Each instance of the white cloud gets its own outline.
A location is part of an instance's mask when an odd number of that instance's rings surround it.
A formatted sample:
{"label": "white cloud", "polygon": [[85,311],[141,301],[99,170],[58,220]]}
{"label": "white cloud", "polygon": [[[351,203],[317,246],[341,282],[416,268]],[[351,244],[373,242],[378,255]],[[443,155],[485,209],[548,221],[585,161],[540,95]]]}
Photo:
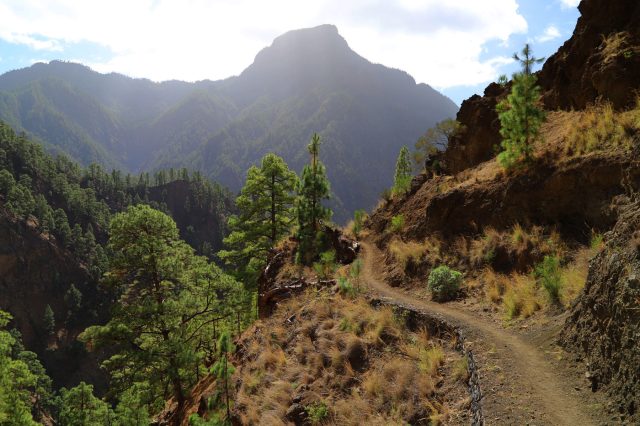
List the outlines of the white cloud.
{"label": "white cloud", "polygon": [[580,0],[560,0],[561,6],[564,8],[573,8],[578,6],[580,2]]}
{"label": "white cloud", "polygon": [[536,41],[540,43],[542,43],[550,41],[558,38],[562,35],[558,28],[554,25],[549,25],[542,34],[537,37],[536,36]]}
{"label": "white cloud", "polygon": [[512,34],[527,32],[527,23],[518,11],[516,0],[459,0],[452,2],[437,0],[322,0],[311,2],[292,0],[137,0],[92,1],[88,0],[59,0],[44,2],[37,0],[6,0],[0,3],[0,39],[38,49],[59,50],[67,44],[82,42],[96,43],[107,48],[113,55],[108,61],[88,63],[99,71],[115,71],[156,80],[176,79],[191,80],[224,78],[239,73],[250,64],[258,51],[271,43],[273,38],[289,30],[327,23],[335,24],[353,49],[369,60],[407,71],[420,82],[426,82],[440,89],[456,86],[481,84],[495,78],[499,67],[510,60],[505,57],[485,58],[484,45],[492,41],[506,43]]}

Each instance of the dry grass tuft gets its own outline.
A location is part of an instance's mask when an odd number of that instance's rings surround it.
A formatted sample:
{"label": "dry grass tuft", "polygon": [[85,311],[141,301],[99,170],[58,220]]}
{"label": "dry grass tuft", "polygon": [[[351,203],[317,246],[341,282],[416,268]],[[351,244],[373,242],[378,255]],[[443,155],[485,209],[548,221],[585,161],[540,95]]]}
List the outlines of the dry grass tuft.
{"label": "dry grass tuft", "polygon": [[624,151],[632,150],[634,137],[640,130],[640,101],[634,110],[619,113],[614,111],[611,104],[607,103],[589,107],[574,120],[567,123],[570,127],[564,140],[563,151],[566,155],[581,155],[592,152],[608,149],[620,149]]}
{"label": "dry grass tuft", "polygon": [[576,297],[580,294],[585,285],[588,273],[590,259],[602,249],[602,241],[589,247],[582,248],[576,252],[573,261],[561,269],[562,285],[560,293],[560,300],[563,306],[567,308],[571,306]]}
{"label": "dry grass tuft", "polygon": [[[446,419],[449,409],[443,402],[447,396],[438,394],[440,384],[447,379],[448,387],[461,386],[461,394],[467,395],[458,377],[446,377],[444,373],[454,368],[441,368],[446,359],[457,359],[445,356],[445,349],[439,341],[430,337],[426,330],[408,331],[390,306],[374,310],[362,297],[350,298],[309,292],[302,296],[302,301],[289,301],[282,304],[276,314],[255,329],[255,333],[245,337],[242,346],[259,354],[244,353],[237,364],[235,407],[242,424],[288,424],[285,415],[294,400],[306,407],[316,407],[320,404],[326,404],[327,412],[321,424],[370,425],[406,424],[410,419],[421,418]],[[282,319],[292,317],[296,319],[288,323]]]}
{"label": "dry grass tuft", "polygon": [[398,239],[393,239],[389,245],[389,249],[395,259],[402,267],[404,269],[409,261],[419,262],[422,257],[426,254],[430,247],[426,244],[421,244],[417,242],[404,242]]}
{"label": "dry grass tuft", "polygon": [[614,61],[619,56],[627,56],[637,54],[640,49],[636,46],[630,46],[629,40],[631,35],[625,31],[623,32],[613,33],[606,36],[602,35],[601,52],[605,64]]}

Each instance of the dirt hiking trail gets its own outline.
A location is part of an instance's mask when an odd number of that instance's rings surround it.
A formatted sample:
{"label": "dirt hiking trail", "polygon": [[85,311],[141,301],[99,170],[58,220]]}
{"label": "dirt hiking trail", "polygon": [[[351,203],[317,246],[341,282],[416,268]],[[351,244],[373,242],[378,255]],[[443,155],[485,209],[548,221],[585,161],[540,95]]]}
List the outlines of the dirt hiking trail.
{"label": "dirt hiking trail", "polygon": [[607,424],[602,419],[602,407],[589,401],[589,390],[585,383],[572,377],[555,362],[552,355],[544,351],[541,344],[530,342],[513,332],[461,308],[416,298],[397,288],[392,288],[379,278],[378,268],[384,261],[381,253],[372,243],[362,242],[362,256],[363,264],[361,281],[374,295],[409,307],[436,315],[461,329],[478,362],[481,386],[483,394],[482,404],[486,425],[553,425],[582,426]]}

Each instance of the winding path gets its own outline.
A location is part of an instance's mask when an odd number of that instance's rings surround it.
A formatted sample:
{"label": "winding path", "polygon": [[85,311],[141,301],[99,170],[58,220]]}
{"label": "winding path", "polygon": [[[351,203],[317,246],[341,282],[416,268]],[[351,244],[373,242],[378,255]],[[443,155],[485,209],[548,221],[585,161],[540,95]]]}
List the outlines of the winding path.
{"label": "winding path", "polygon": [[362,245],[363,253],[362,282],[377,296],[437,315],[461,329],[472,345],[479,362],[484,414],[487,424],[540,425],[553,425],[584,426],[602,424],[594,418],[595,408],[586,403],[583,394],[589,390],[570,378],[538,347],[516,334],[460,308],[416,298],[399,289],[390,287],[378,278],[377,267],[382,260],[381,252],[372,244],[365,241]]}

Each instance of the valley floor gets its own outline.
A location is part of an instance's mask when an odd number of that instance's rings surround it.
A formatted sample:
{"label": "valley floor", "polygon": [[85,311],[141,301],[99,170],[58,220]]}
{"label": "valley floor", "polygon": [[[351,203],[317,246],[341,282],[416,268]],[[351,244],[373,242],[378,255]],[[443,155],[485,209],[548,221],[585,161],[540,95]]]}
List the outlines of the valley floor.
{"label": "valley floor", "polygon": [[378,277],[383,276],[376,268],[383,264],[383,257],[374,244],[363,242],[363,268],[361,280],[374,295],[439,316],[462,330],[468,345],[473,351],[479,366],[480,382],[483,394],[482,406],[486,424],[509,425],[597,425],[614,424],[610,417],[605,416],[605,402],[601,394],[592,394],[588,380],[572,364],[555,344],[555,337],[561,325],[563,316],[559,316],[545,324],[525,333],[512,329],[508,329],[488,316],[466,308],[458,303],[441,304],[423,299],[388,285]]}

